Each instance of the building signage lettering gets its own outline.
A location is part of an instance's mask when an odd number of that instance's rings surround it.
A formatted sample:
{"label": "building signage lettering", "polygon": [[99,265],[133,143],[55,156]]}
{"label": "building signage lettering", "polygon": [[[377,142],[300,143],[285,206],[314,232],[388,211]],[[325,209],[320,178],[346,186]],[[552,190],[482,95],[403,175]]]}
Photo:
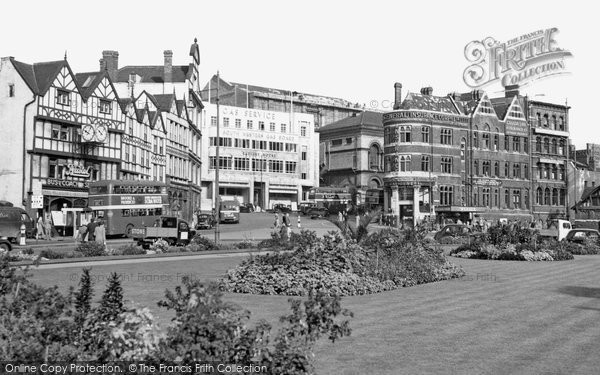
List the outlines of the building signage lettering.
{"label": "building signage lettering", "polygon": [[222,112],[224,116],[233,116],[242,117],[250,119],[269,120],[275,120],[275,112],[253,110],[249,109],[245,109],[230,107],[223,107]]}
{"label": "building signage lettering", "polygon": [[519,136],[522,137],[528,137],[529,135],[529,129],[527,123],[523,121],[515,121],[507,120],[506,123],[506,134]]}
{"label": "building signage lettering", "polygon": [[486,186],[501,186],[501,181],[492,179],[476,179],[474,182],[475,185]]}
{"label": "building signage lettering", "polygon": [[77,177],[86,178],[90,178],[91,174],[92,167],[91,166],[85,167],[80,164],[66,164],[65,176]]}
{"label": "building signage lettering", "polygon": [[433,121],[455,123],[468,124],[469,120],[468,117],[461,116],[443,113],[439,113],[422,111],[409,110],[407,111],[398,111],[390,113],[383,114],[383,121],[397,120],[401,121],[394,121],[394,123],[399,123],[421,121]]}
{"label": "building signage lettering", "polygon": [[48,178],[46,182],[46,184],[50,186],[54,186],[72,188],[89,188],[89,182],[85,181],[66,180],[58,179]]}
{"label": "building signage lettering", "polygon": [[270,140],[286,141],[290,142],[297,143],[296,137],[292,135],[279,135],[261,132],[240,131],[230,130],[224,130],[221,137],[227,137],[252,139],[263,140],[263,139]]}
{"label": "building signage lettering", "polygon": [[250,157],[264,159],[275,159],[277,155],[274,153],[266,153],[246,151],[244,152],[242,152],[242,156],[245,157]]}
{"label": "building signage lettering", "polygon": [[480,41],[472,41],[465,47],[464,54],[466,58],[472,65],[466,68],[463,74],[463,80],[469,87],[478,88],[497,82],[501,83],[504,87],[517,84],[522,86],[539,79],[550,76],[569,73],[565,70],[565,58],[572,57],[571,52],[558,47],[555,36],[558,32],[558,28],[550,28],[545,30],[541,29],[512,39],[507,42],[502,43],[491,37],[486,38]]}

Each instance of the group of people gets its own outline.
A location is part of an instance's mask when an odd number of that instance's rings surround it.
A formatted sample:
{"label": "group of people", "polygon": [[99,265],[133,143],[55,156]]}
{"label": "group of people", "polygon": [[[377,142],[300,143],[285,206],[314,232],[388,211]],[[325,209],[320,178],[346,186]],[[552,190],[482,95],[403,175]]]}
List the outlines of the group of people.
{"label": "group of people", "polygon": [[77,242],[96,242],[101,244],[106,245],[106,232],[103,220],[95,220],[95,218],[91,218],[90,222],[86,225],[82,224],[79,229],[79,232],[77,238]]}
{"label": "group of people", "polygon": [[50,240],[52,233],[52,225],[49,219],[44,220],[44,219],[43,215],[39,215],[37,222],[36,229],[36,239],[41,239]]}

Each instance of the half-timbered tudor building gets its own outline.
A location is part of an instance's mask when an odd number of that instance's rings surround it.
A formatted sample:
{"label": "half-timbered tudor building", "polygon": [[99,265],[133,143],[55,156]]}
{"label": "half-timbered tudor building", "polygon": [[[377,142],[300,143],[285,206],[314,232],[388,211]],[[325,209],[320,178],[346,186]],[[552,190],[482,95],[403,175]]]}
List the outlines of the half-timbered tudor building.
{"label": "half-timbered tudor building", "polygon": [[199,49],[196,39],[188,52],[191,60],[187,65],[173,65],[173,51],[164,51],[164,65],[131,65],[118,68],[118,51],[104,51],[100,63],[114,79],[115,85],[121,97],[136,98],[136,107],[138,111],[148,104],[148,114],[155,112],[161,117],[167,133],[164,146],[166,160],[165,179],[168,184],[170,213],[190,219],[193,212],[200,209],[201,194],[207,194],[201,191],[200,184],[201,158],[200,145],[201,133],[200,128],[203,105],[200,94],[199,79],[198,81],[200,58]]}
{"label": "half-timbered tudor building", "polygon": [[[0,127],[3,133],[0,144],[4,153],[2,171],[0,175],[0,195],[16,204],[21,204],[31,212],[54,211],[69,208],[73,211],[83,210],[88,204],[88,183],[92,181],[118,178],[121,159],[121,139],[124,128],[124,116],[118,105],[116,91],[106,72],[88,73],[75,77],[66,59],[58,61],[26,64],[9,57],[2,59],[0,67],[0,85],[7,95],[0,95]],[[80,214],[69,215],[71,221],[80,219]]]}

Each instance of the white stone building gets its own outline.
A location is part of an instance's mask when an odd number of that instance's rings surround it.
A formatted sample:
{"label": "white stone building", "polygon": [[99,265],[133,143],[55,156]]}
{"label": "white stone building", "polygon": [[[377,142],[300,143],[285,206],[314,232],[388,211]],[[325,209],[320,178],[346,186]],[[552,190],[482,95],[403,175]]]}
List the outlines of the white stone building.
{"label": "white stone building", "polygon": [[[283,204],[296,209],[299,202],[307,199],[310,188],[318,186],[319,176],[319,136],[314,130],[314,117],[310,114],[278,112],[227,106],[220,106],[219,188],[221,199],[237,199],[240,203],[249,202],[264,209],[271,208],[276,204]],[[217,108],[215,103],[205,104],[202,126],[202,170],[202,210],[209,210],[214,206],[217,126]]]}

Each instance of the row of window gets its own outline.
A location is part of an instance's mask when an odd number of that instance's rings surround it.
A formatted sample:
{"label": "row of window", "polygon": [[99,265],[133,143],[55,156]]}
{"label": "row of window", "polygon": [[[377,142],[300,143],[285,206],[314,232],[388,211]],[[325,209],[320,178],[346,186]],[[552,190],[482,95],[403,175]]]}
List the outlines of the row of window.
{"label": "row of window", "polygon": [[502,203],[500,200],[501,189],[482,188],[474,191],[473,198],[473,206],[484,207],[510,208],[519,209],[525,209],[529,208],[529,190],[513,189],[508,188],[504,190],[504,200]]}
{"label": "row of window", "polygon": [[[63,106],[70,106],[71,102],[71,92],[65,90],[57,89],[56,103]],[[105,114],[112,114],[112,102],[108,100],[100,99],[98,105],[99,112]],[[9,96],[14,96],[14,87],[13,85],[12,93],[13,94]]]}
{"label": "row of window", "polygon": [[554,189],[547,188],[543,189],[539,186],[536,190],[536,204],[541,205],[564,206],[566,199],[566,190],[562,189],[552,188]]}
{"label": "row of window", "polygon": [[[293,174],[297,172],[297,162],[293,161],[258,159],[242,158],[226,156],[219,156],[219,169],[245,171],[265,172],[282,173]],[[216,169],[216,156],[209,156],[209,169]]]}
{"label": "row of window", "polygon": [[[281,133],[285,133],[292,132],[291,128],[288,129],[288,124],[284,123],[280,123],[279,129]],[[246,120],[246,129],[250,130],[254,130],[254,120]],[[224,116],[222,124],[224,128],[230,127],[230,118]],[[257,126],[257,130],[265,131],[266,130],[264,121],[258,121]],[[234,121],[235,128],[242,129],[242,120],[235,118]],[[269,122],[269,131],[275,132],[277,127],[275,122]],[[217,126],[217,116],[211,116],[211,126]],[[300,129],[301,136],[306,136],[306,126],[301,126]]]}
{"label": "row of window", "polygon": [[161,216],[162,214],[162,208],[155,208],[153,209],[125,209],[121,210],[122,216],[125,217],[149,216]]}
{"label": "row of window", "polygon": [[554,115],[550,116],[547,114],[542,115],[540,112],[536,112],[537,127],[541,127],[548,128],[554,130],[565,131],[565,121],[563,116],[558,116]]}
{"label": "row of window", "polygon": [[538,167],[539,179],[565,180],[565,169],[564,165],[559,165],[547,163],[538,163]]}
{"label": "row of window", "polygon": [[536,152],[546,154],[550,154],[566,156],[566,152],[567,150],[565,146],[565,140],[560,140],[554,139],[550,140],[549,138],[545,137],[543,138],[538,136],[536,139]]}
{"label": "row of window", "polygon": [[[412,164],[412,155],[401,155],[397,156],[387,156],[386,159],[385,168],[386,172],[408,172],[413,171]],[[441,157],[440,162],[440,172],[445,173],[453,173],[453,157]],[[421,155],[421,171],[432,171],[431,161],[431,157],[427,155]]]}
{"label": "row of window", "polygon": [[[477,176],[500,177],[511,178],[520,178],[529,179],[529,172],[528,165],[524,163],[512,163],[512,169],[511,168],[511,162],[494,162],[492,169],[492,162],[488,160],[479,161],[478,159],[473,162],[473,174]],[[501,166],[503,163],[503,175],[501,175]],[[511,176],[511,169],[513,174]]]}
{"label": "row of window", "polygon": [[[244,139],[223,137],[219,137],[219,147],[230,147],[250,149],[254,149],[276,151],[297,152],[297,144],[293,143],[289,143],[269,141],[264,141]],[[209,146],[217,146],[217,137],[209,137]]]}

